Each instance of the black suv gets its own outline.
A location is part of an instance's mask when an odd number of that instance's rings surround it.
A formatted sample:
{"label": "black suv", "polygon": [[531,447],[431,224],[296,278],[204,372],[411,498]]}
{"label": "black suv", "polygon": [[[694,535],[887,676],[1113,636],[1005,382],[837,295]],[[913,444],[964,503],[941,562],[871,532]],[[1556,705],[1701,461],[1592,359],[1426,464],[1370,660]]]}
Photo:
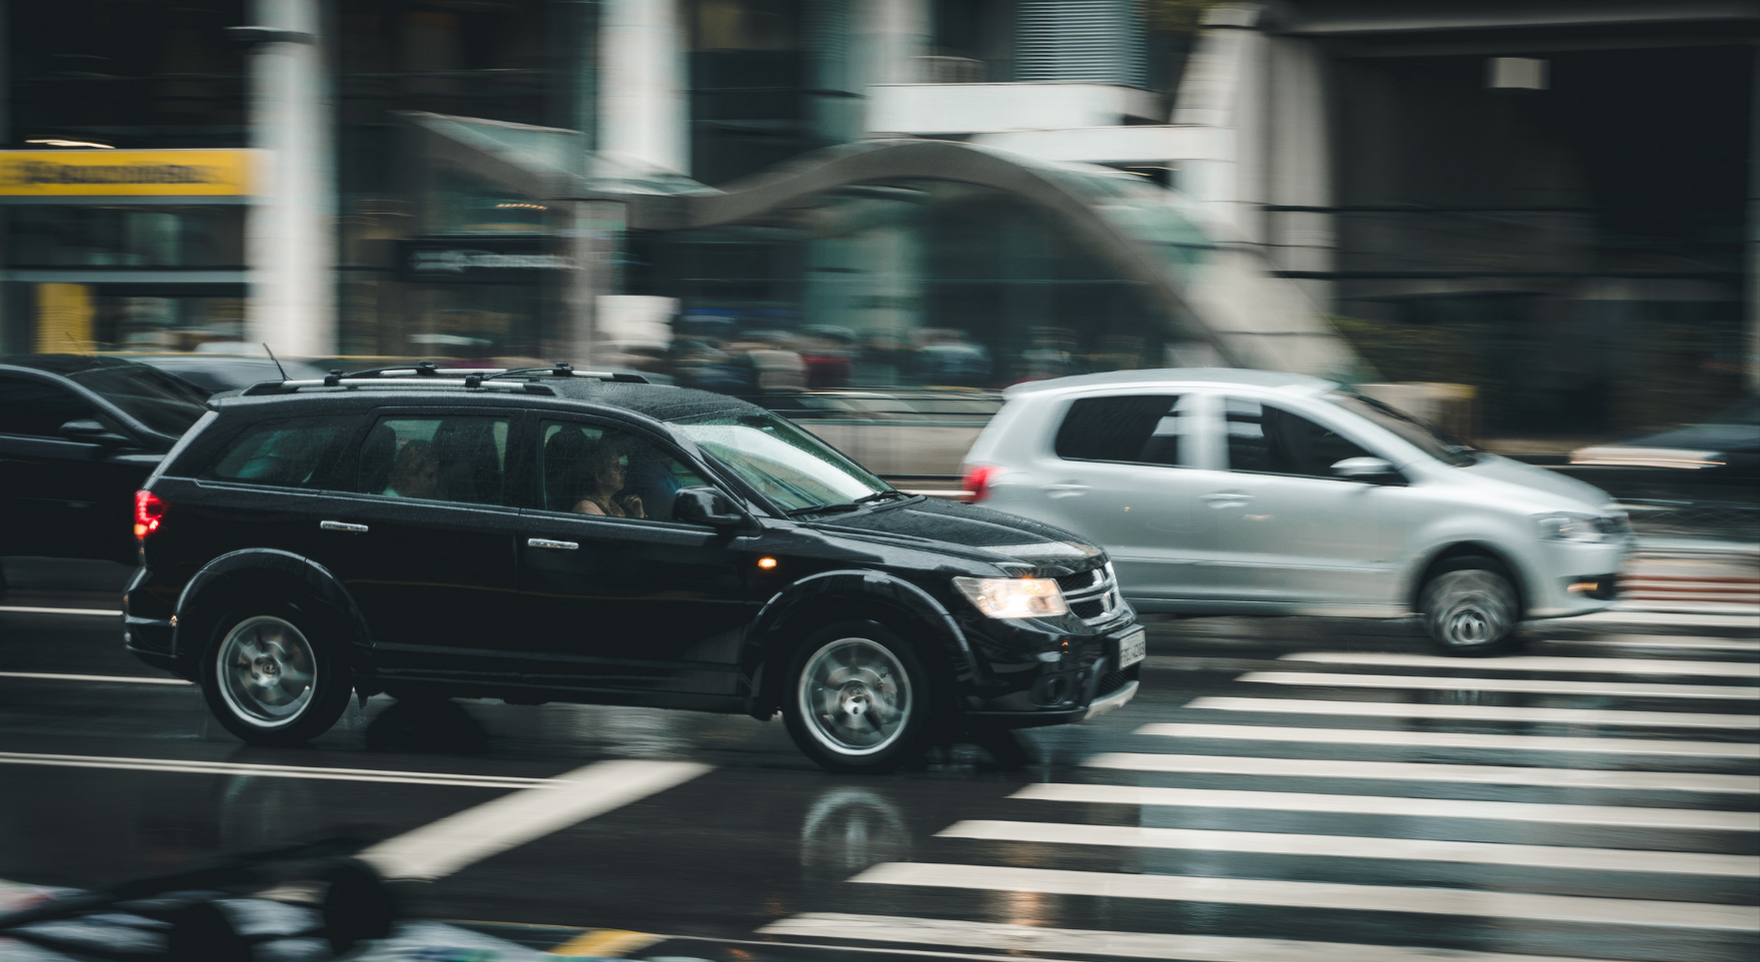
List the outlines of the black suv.
{"label": "black suv", "polygon": [[1100,548],[1035,521],[901,493],[790,422],[735,398],[567,369],[445,371],[424,366],[255,386],[219,396],[137,495],[139,567],[125,593],[126,646],[148,662],[200,683],[212,710],[231,732],[252,743],[297,744],[329,729],[353,692],[411,697],[493,697],[521,705],[564,700],[783,716],[802,751],[831,771],[872,771],[893,767],[932,737],[986,724],[1016,728],[1084,720],[1133,698],[1144,638]]}

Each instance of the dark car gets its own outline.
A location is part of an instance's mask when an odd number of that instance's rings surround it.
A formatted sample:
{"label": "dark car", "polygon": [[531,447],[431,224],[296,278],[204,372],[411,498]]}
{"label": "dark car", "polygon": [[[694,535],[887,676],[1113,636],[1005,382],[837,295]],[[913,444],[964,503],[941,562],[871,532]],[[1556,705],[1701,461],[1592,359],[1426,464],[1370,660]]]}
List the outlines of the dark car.
{"label": "dark car", "polygon": [[210,393],[243,388],[264,381],[279,381],[285,378],[300,379],[323,378],[327,373],[324,369],[310,363],[294,360],[277,361],[270,358],[220,354],[185,353],[175,354],[137,355],[130,359],[182,378]]}
{"label": "dark car", "polygon": [[1760,489],[1760,395],[1749,395],[1700,423],[1681,426],[1663,432],[1622,442],[1584,447],[1572,452],[1567,470],[1625,499],[1666,498],[1712,499],[1727,502],[1754,502]]}
{"label": "dark car", "polygon": [[352,693],[647,705],[770,717],[780,710],[801,749],[828,770],[886,770],[937,735],[975,726],[1020,727],[1078,721],[1121,705],[1134,696],[1144,638],[1101,550],[1046,524],[901,493],[791,423],[744,401],[619,375],[578,375],[568,370],[436,372],[426,367],[257,386],[210,400],[211,411],[139,494],[140,566],[125,593],[127,646],[148,662],[200,683],[212,710],[230,731],[251,743],[298,744],[329,729]]}
{"label": "dark car", "polygon": [[183,381],[140,364],[104,356],[48,355],[0,356],[0,506],[7,521],[0,528],[0,555],[41,555],[132,560],[136,551],[129,525],[135,492],[187,428],[203,414],[206,393]]}

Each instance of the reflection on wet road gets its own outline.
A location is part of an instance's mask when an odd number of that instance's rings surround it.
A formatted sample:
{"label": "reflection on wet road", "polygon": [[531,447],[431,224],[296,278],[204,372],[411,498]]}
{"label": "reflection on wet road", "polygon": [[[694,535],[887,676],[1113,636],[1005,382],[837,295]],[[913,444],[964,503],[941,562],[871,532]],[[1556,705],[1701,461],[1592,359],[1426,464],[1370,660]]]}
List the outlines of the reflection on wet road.
{"label": "reflection on wet road", "polygon": [[121,652],[114,620],[58,610],[105,606],[100,592],[35,599],[16,589],[0,609],[0,878],[83,886],[168,867],[210,853],[341,833],[375,838],[392,873],[427,879],[413,905],[424,916],[468,920],[530,944],[636,958],[776,959],[923,952],[955,957],[1283,960],[1751,959],[1760,952],[1760,642],[1748,623],[1551,626],[1518,659],[1432,659],[1402,625],[1217,619],[1155,625],[1142,697],[1090,725],[1025,732],[1017,743],[943,746],[915,769],[876,779],[827,776],[800,758],[778,723],[668,711],[552,705],[409,706],[376,697],[306,750],[247,749],[210,723],[194,688],[163,684]]}

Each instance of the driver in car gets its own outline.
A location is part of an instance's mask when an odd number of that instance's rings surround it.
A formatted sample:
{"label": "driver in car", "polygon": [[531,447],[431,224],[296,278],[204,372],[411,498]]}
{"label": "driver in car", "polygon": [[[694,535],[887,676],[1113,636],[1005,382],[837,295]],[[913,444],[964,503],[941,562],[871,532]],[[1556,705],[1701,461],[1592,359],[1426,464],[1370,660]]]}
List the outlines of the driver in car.
{"label": "driver in car", "polygon": [[586,458],[586,490],[572,509],[575,513],[613,517],[645,518],[643,502],[639,495],[618,496],[626,484],[629,456],[613,444],[600,444]]}

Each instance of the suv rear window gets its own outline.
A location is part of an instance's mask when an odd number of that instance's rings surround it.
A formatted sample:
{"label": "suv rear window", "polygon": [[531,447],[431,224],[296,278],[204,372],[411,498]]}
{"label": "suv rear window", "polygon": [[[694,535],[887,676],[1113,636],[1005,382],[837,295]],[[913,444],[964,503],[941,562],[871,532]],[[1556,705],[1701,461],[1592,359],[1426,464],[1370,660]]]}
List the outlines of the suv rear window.
{"label": "suv rear window", "polygon": [[265,421],[247,429],[222,448],[206,469],[198,475],[201,479],[273,486],[308,488],[316,486],[325,457],[345,430],[353,423],[349,418],[293,418]]}
{"label": "suv rear window", "polygon": [[1082,398],[1072,404],[1056,436],[1054,450],[1058,457],[1068,460],[1108,461],[1173,466],[1180,465],[1180,441],[1192,422],[1191,412],[1180,408],[1180,396],[1172,395],[1125,396]]}

